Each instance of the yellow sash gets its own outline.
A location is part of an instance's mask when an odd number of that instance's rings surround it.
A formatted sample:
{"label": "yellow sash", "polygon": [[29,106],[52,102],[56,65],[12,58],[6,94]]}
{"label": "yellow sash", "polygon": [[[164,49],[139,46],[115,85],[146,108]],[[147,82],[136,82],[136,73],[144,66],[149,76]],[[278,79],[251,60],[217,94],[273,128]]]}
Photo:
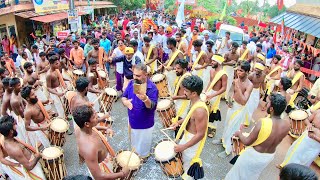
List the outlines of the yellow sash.
{"label": "yellow sash", "polygon": [[181,51],[180,50],[176,50],[171,57],[171,58],[166,66],[166,68],[169,68],[172,64],[178,55]]}
{"label": "yellow sash", "polygon": [[[152,52],[155,46],[153,45],[151,45],[148,51],[148,52],[145,62],[148,63],[149,63],[149,60]],[[156,62],[156,60],[149,65],[151,69],[151,73],[153,74],[156,67],[157,60]]]}
{"label": "yellow sash", "polygon": [[280,69],[281,69],[281,65],[280,67],[279,65],[275,67],[267,76],[269,76],[269,78],[272,74]]}
{"label": "yellow sash", "polygon": [[[196,109],[201,108],[205,109],[207,112],[207,117],[209,120],[209,111],[205,102],[199,101],[192,106],[190,111],[189,111],[180,128],[178,132],[175,140],[179,140],[182,135],[182,133],[186,134],[187,133],[186,128],[188,123],[191,118],[192,115]],[[201,153],[206,141],[208,127],[206,127],[205,130],[205,135],[201,141],[200,140],[200,144],[195,155],[192,159],[190,163],[191,166],[194,163],[199,163],[199,164],[202,168],[202,161],[200,158]]]}
{"label": "yellow sash", "polygon": [[178,82],[174,92],[174,96],[177,96],[178,92],[182,82],[184,79],[185,78],[189,76],[190,76],[192,75],[188,72],[186,73],[180,77],[179,81]]}
{"label": "yellow sash", "polygon": [[[217,82],[219,80],[220,80],[223,75],[227,75],[225,71],[224,70],[220,70],[215,76],[211,83],[210,84],[208,89],[207,90],[208,93],[214,86]],[[214,104],[211,105],[210,112],[212,112],[216,113],[219,108],[220,101],[223,94],[223,93],[219,95],[214,103]]]}
{"label": "yellow sash", "polygon": [[[252,147],[259,145],[266,141],[271,134],[273,125],[272,119],[268,117],[264,118],[263,118],[259,121],[261,121],[261,127],[257,138],[255,142],[250,145]],[[245,150],[245,149],[240,152],[240,156]]]}
{"label": "yellow sash", "polygon": [[297,74],[296,73],[292,81],[292,85],[293,87],[296,83],[300,78],[300,77],[304,75],[300,70]]}
{"label": "yellow sash", "polygon": [[205,52],[203,51],[201,51],[198,56],[192,67],[192,70],[194,70],[196,66],[196,64],[197,66],[200,59]]}
{"label": "yellow sash", "polygon": [[320,101],[318,102],[314,105],[309,108],[313,111],[317,111],[316,110],[320,109]]}
{"label": "yellow sash", "polygon": [[239,59],[240,60],[246,60],[244,59],[248,53],[249,49],[247,48],[244,52]]}

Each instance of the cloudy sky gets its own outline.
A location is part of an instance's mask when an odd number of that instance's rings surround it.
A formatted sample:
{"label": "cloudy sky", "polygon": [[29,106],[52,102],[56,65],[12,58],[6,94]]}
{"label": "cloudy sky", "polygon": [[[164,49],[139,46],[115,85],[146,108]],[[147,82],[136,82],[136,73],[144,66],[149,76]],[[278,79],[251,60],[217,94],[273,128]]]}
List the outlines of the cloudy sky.
{"label": "cloudy sky", "polygon": [[[284,3],[286,7],[289,7],[295,4],[296,2],[296,0],[284,0]],[[269,4],[273,5],[274,4],[278,1],[276,0],[268,0],[266,1],[270,3]],[[264,0],[258,0],[261,7],[261,5],[262,5]],[[236,0],[237,3],[241,3],[239,2],[243,1],[245,0]]]}

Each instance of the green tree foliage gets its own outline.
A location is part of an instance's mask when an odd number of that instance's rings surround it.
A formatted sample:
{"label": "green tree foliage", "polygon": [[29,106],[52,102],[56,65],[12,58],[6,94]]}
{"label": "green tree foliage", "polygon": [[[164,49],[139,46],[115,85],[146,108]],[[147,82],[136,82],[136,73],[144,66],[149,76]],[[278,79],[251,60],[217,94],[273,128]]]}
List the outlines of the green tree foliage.
{"label": "green tree foliage", "polygon": [[145,4],[145,0],[111,0],[116,6],[120,7],[125,10],[132,10],[142,8],[142,5]]}
{"label": "green tree foliage", "polygon": [[268,9],[267,7],[266,14],[271,18],[272,18],[276,16],[281,14],[282,13],[286,11],[286,7],[283,7],[279,12],[278,7],[276,4],[272,6],[271,5]]}

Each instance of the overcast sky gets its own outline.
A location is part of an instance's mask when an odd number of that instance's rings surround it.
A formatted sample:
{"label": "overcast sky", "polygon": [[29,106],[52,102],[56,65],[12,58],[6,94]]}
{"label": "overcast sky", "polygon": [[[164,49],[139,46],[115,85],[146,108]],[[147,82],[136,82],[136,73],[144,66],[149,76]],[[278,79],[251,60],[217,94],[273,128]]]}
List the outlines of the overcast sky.
{"label": "overcast sky", "polygon": [[[295,4],[296,2],[296,0],[284,0],[284,3],[286,7],[289,7]],[[267,0],[268,3],[272,5],[273,5],[278,1],[276,0]],[[261,7],[262,5],[264,1],[265,0],[258,0],[258,1],[260,5]],[[236,0],[237,3],[241,3],[239,2],[244,1],[246,0]],[[255,0],[251,0],[253,1]]]}

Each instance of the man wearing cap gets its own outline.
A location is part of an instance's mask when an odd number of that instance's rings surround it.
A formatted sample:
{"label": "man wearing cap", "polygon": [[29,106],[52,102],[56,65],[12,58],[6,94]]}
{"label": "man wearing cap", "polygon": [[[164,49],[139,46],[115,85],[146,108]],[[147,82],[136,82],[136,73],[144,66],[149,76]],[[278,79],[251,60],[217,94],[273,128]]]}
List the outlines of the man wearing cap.
{"label": "man wearing cap", "polygon": [[247,104],[248,109],[249,113],[249,118],[253,119],[252,118],[252,116],[255,110],[258,108],[260,99],[260,90],[261,86],[263,89],[266,74],[264,72],[265,66],[262,64],[257,62],[254,66],[254,70],[248,77],[248,79],[252,82],[253,86],[253,89]]}
{"label": "man wearing cap", "polygon": [[215,136],[217,127],[217,121],[221,121],[221,116],[219,108],[221,98],[227,87],[227,80],[228,80],[226,72],[223,70],[222,65],[225,59],[222,56],[218,55],[213,55],[211,59],[211,65],[213,69],[210,70],[210,82],[206,88],[204,92],[206,98],[205,101],[209,101],[210,103],[210,110],[209,108],[210,113],[209,118],[208,133],[208,137],[212,138]]}
{"label": "man wearing cap", "polygon": [[133,57],[134,53],[134,49],[131,47],[126,47],[125,50],[125,55],[118,57],[113,58],[111,62],[110,60],[110,63],[123,62],[124,81],[123,87],[123,91],[125,91],[126,88],[129,82],[129,81],[133,79],[133,70],[132,72],[133,66],[134,66],[141,63],[141,59],[137,56],[136,55],[134,60]]}

